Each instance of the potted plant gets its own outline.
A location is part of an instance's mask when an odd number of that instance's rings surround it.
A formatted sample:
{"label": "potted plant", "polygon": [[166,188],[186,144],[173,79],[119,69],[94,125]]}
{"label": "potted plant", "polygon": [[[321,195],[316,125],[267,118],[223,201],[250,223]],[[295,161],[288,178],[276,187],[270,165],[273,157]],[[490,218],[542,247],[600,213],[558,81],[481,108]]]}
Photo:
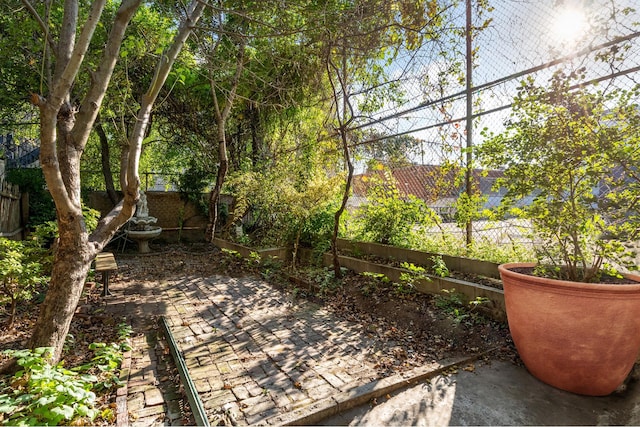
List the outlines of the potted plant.
{"label": "potted plant", "polygon": [[637,87],[630,90],[617,89],[605,91],[576,83],[585,79],[582,71],[567,73],[560,71],[553,75],[547,87],[536,86],[532,79],[523,82],[514,101],[511,118],[506,122],[504,131],[497,135],[484,130],[485,142],[478,149],[478,158],[489,168],[504,168],[504,175],[495,184],[507,190],[499,210],[528,219],[533,226],[538,263],[532,264],[504,264],[499,267],[504,286],[506,310],[512,337],[520,355],[529,371],[543,381],[558,388],[585,395],[607,395],[621,385],[630,372],[640,353],[640,276],[620,273],[631,266],[625,244],[636,239],[638,227],[640,147],[639,141],[640,113],[634,104],[640,92]]}

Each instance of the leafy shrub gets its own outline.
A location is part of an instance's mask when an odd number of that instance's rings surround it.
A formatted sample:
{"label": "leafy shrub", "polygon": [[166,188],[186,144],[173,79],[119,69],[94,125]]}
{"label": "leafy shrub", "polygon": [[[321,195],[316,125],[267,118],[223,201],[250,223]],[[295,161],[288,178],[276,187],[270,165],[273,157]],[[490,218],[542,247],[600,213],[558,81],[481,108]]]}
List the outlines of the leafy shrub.
{"label": "leafy shrub", "polygon": [[63,368],[62,363],[52,366],[47,363],[48,353],[53,350],[49,348],[38,348],[33,351],[29,350],[9,351],[4,353],[18,359],[17,364],[23,368],[12,377],[10,382],[0,382],[0,415],[4,416],[3,424],[10,425],[57,425],[61,423],[69,425],[73,419],[83,418],[88,424],[96,418],[98,411],[95,407],[96,395],[91,389],[98,377],[85,374],[80,375],[70,370]]}
{"label": "leafy shrub", "polygon": [[16,241],[0,238],[0,303],[10,303],[10,314],[8,328],[13,325],[18,303],[32,298],[38,290],[38,285],[45,283],[48,279],[45,274],[41,259],[45,259],[45,252],[38,246],[30,242]]}
{"label": "leafy shrub", "polygon": [[531,221],[537,236],[536,252],[540,267],[536,271],[557,279],[586,282],[597,282],[602,274],[613,270],[612,261],[634,269],[634,261],[623,244],[636,239],[640,223],[638,203],[640,192],[640,178],[637,173],[640,118],[636,101],[640,93],[640,84],[629,90],[607,87],[600,89],[585,84],[587,70],[583,68],[569,71],[560,70],[553,74],[546,85],[539,85],[530,77],[522,82],[514,99],[512,113],[502,133],[497,134],[484,130],[485,141],[477,150],[478,157],[489,167],[504,167],[504,175],[494,184],[507,190],[498,211]]}
{"label": "leafy shrub", "polygon": [[329,251],[331,244],[331,239],[335,220],[334,216],[337,208],[334,204],[327,204],[324,209],[318,210],[305,221],[303,226],[300,240],[301,244],[313,248],[313,261],[317,264],[321,263],[323,254]]}
{"label": "leafy shrub", "polygon": [[[209,207],[207,198],[203,196],[216,178],[215,174],[211,171],[207,170],[203,165],[192,160],[187,169],[178,177],[177,182],[178,190],[182,199],[192,202],[203,215],[208,215]],[[225,219],[223,217],[223,224]]]}
{"label": "leafy shrub", "polygon": [[116,372],[122,361],[124,351],[130,350],[129,339],[131,332],[130,326],[123,322],[118,325],[118,343],[94,343],[88,346],[94,355],[90,362],[71,369],[63,368],[63,361],[53,366],[48,363],[48,356],[52,349],[44,347],[33,350],[8,350],[3,353],[8,356],[17,358],[17,364],[23,368],[12,376],[0,380],[0,423],[4,425],[89,425],[98,417],[109,424],[115,422],[115,415],[110,408],[100,411],[97,407],[96,391],[108,389],[122,385]]}
{"label": "leafy shrub", "polygon": [[425,202],[412,195],[402,197],[393,177],[389,171],[385,171],[383,180],[373,177],[367,193],[367,203],[360,207],[355,216],[360,239],[403,247],[411,247],[416,237],[416,232],[418,228],[434,224],[439,220],[434,211],[427,206]]}
{"label": "leafy shrub", "polygon": [[[38,246],[45,248],[50,248],[59,235],[57,222],[54,220],[52,221],[48,221],[38,224],[30,235],[30,237]],[[82,208],[83,215],[87,231],[89,233],[96,229],[101,215],[99,211],[83,205]]]}

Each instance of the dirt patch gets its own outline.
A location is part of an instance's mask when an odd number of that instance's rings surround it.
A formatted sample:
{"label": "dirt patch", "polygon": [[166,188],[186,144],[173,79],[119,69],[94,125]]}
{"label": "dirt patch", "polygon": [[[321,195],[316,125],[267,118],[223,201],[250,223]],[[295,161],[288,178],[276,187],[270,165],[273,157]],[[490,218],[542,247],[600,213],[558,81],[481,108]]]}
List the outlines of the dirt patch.
{"label": "dirt patch", "polygon": [[461,298],[455,294],[435,296],[400,289],[395,285],[378,277],[346,272],[341,282],[332,282],[326,279],[329,275],[329,270],[316,270],[312,272],[298,271],[291,281],[294,290],[299,295],[321,302],[339,316],[347,320],[360,323],[368,334],[376,335],[384,345],[377,351],[379,374],[385,375],[406,370],[422,364],[454,357],[468,356],[494,350],[494,356],[520,363],[516,353],[506,324],[483,317],[481,308],[463,303]]}

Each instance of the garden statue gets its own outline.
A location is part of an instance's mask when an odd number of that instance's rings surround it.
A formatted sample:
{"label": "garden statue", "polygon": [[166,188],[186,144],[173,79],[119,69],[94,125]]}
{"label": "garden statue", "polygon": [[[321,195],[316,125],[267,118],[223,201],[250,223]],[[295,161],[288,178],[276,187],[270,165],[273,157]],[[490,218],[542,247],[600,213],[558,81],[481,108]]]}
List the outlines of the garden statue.
{"label": "garden statue", "polygon": [[147,200],[146,194],[141,190],[139,191],[140,197],[136,207],[136,211],[135,216],[130,219],[131,226],[126,232],[128,238],[134,240],[138,243],[139,253],[146,253],[150,252],[149,241],[159,236],[162,230],[161,227],[151,225],[157,223],[157,218],[149,215]]}

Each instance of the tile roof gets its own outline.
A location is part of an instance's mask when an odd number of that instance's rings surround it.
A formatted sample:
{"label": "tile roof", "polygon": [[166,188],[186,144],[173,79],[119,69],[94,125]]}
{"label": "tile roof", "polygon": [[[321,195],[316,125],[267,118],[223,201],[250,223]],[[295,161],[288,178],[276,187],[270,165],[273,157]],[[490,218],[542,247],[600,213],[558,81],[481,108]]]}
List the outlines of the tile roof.
{"label": "tile roof", "polygon": [[[413,195],[429,203],[444,198],[457,197],[463,189],[464,185],[456,186],[454,170],[444,169],[438,165],[412,165],[412,166],[389,170],[395,180],[399,191],[402,196]],[[481,192],[486,195],[496,195],[492,188],[496,178],[502,176],[502,171],[495,170],[485,171],[476,168],[473,172],[474,178]],[[374,176],[384,180],[384,171],[373,171],[367,173],[354,176],[353,183],[353,195],[359,197],[365,197]]]}

